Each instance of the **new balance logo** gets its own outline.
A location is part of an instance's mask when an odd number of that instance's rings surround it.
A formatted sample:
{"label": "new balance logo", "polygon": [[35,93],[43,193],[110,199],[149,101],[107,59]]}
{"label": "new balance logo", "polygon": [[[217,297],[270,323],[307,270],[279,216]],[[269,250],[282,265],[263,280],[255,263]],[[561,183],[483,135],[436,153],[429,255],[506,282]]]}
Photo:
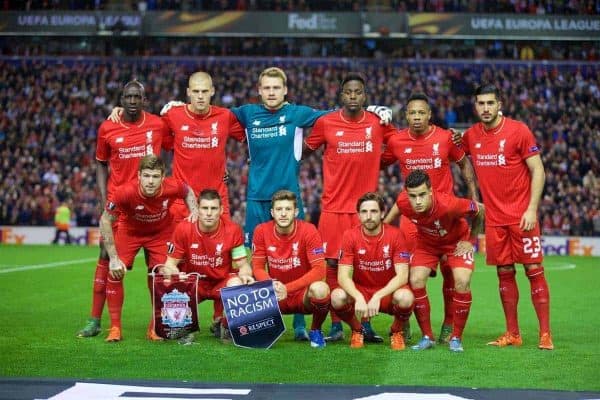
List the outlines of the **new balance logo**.
{"label": "new balance logo", "polygon": [[182,125],[181,127],[181,131],[189,131],[189,126],[187,125]]}
{"label": "new balance logo", "polygon": [[286,117],[287,116],[283,115],[279,117],[279,122],[281,123],[285,123]]}
{"label": "new balance logo", "polygon": [[274,246],[269,246],[267,249],[267,250],[272,252],[276,251],[276,247]]}
{"label": "new balance logo", "polygon": [[118,143],[122,143],[124,142],[124,138],[123,137],[120,137],[116,138],[115,142]]}
{"label": "new balance logo", "polygon": [[199,244],[197,243],[192,243],[190,247],[190,248],[194,249],[198,249],[199,248]]}
{"label": "new balance logo", "polygon": [[412,153],[412,148],[408,147],[406,149],[405,147],[404,153],[408,154]]}
{"label": "new balance logo", "polygon": [[255,119],[252,123],[253,126],[260,126],[261,122],[262,121],[256,120]]}
{"label": "new balance logo", "polygon": [[477,149],[481,148],[481,143],[476,143],[474,147]]}
{"label": "new balance logo", "polygon": [[144,205],[139,205],[135,207],[135,210],[142,210],[144,209]]}
{"label": "new balance logo", "polygon": [[362,255],[366,254],[366,250],[364,249],[359,249],[358,252],[358,254]]}
{"label": "new balance logo", "polygon": [[337,131],[335,135],[337,137],[342,137],[344,135],[344,131]]}

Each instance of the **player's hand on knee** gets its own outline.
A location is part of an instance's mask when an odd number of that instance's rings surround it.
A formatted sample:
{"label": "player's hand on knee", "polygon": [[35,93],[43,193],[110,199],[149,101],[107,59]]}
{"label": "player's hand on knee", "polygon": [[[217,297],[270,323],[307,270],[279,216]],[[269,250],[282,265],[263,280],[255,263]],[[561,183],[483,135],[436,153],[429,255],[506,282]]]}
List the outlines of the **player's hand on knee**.
{"label": "player's hand on knee", "polygon": [[123,112],[124,108],[122,107],[114,107],[111,112],[107,119],[115,123],[120,123],[121,121],[121,116]]}
{"label": "player's hand on knee", "polygon": [[116,280],[120,280],[124,277],[126,269],[124,263],[117,257],[115,258],[110,258],[109,263],[109,273],[112,278]]}
{"label": "player's hand on knee", "polygon": [[180,101],[169,101],[168,103],[164,105],[160,111],[160,115],[162,116],[168,112],[172,107],[182,106],[186,104],[185,103]]}
{"label": "player's hand on knee", "polygon": [[363,297],[362,299],[357,299],[356,298],[354,307],[357,318],[361,318],[368,317],[368,306]]}
{"label": "player's hand on knee", "polygon": [[459,241],[456,246],[454,253],[455,256],[463,256],[474,251],[474,247],[472,243],[468,241]]}
{"label": "player's hand on knee", "polygon": [[387,125],[391,123],[392,121],[393,116],[393,112],[391,108],[384,106],[372,105],[367,107],[367,111],[376,114],[380,119],[380,124],[383,125]]}

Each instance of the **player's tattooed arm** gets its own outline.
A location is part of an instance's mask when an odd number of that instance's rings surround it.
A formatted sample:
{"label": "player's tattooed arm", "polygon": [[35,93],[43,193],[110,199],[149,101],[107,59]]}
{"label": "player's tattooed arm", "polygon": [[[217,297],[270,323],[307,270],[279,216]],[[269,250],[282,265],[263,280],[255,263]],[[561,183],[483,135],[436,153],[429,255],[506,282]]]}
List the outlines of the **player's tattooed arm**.
{"label": "player's tattooed arm", "polygon": [[190,213],[186,220],[193,223],[197,222],[199,214],[198,205],[195,195],[192,189],[188,187],[188,193],[186,194],[185,201],[186,205],[189,209]]}
{"label": "player's tattooed arm", "polygon": [[119,258],[117,254],[112,226],[116,218],[112,215],[105,211],[104,211],[100,220],[100,231],[103,241],[104,246],[109,256],[109,273],[113,279],[121,280],[125,273],[125,266]]}
{"label": "player's tattooed arm", "polygon": [[466,155],[458,162],[461,172],[463,178],[467,187],[468,193],[469,198],[475,201],[479,202],[479,197],[478,188],[474,171],[473,167],[468,157]]}
{"label": "player's tattooed arm", "polygon": [[98,187],[100,194],[100,210],[103,211],[104,209],[107,193],[108,169],[108,163],[103,161],[97,161],[96,174],[96,179]]}

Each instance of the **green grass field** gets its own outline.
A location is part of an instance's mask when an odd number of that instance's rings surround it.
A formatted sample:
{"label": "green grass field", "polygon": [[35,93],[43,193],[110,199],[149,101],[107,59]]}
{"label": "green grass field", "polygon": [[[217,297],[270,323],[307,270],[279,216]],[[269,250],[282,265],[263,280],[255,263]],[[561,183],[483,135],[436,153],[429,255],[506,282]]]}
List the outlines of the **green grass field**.
{"label": "green grass field", "polygon": [[[174,342],[150,343],[144,337],[150,314],[149,297],[141,258],[126,279],[126,295],[123,319],[123,341],[115,344],[104,343],[104,332],[96,338],[78,339],[75,334],[85,321],[89,313],[93,272],[98,251],[96,247],[19,246],[0,246],[0,377],[31,377],[182,380],[212,382],[357,384],[477,387],[482,388],[528,388],[570,390],[600,390],[600,323],[598,319],[600,307],[600,259],[591,257],[548,257],[545,263],[552,296],[552,321],[555,351],[537,350],[537,323],[529,295],[529,285],[521,270],[518,277],[521,291],[520,318],[524,345],[520,348],[492,348],[484,344],[503,332],[504,324],[497,289],[495,270],[484,265],[482,258],[477,258],[478,266],[473,279],[473,306],[463,341],[465,353],[453,354],[444,346],[420,353],[411,351],[393,352],[386,345],[369,345],[363,350],[350,350],[348,342],[331,344],[322,350],[311,349],[307,343],[294,343],[291,329],[269,350],[249,350],[221,344],[209,334],[208,325],[212,309],[206,302],[200,306],[201,332],[193,346],[183,346]],[[432,279],[429,284],[434,328],[438,331],[441,317],[440,279]],[[372,321],[377,331],[386,334],[391,317],[379,316]],[[412,319],[413,341],[419,336],[416,322]],[[106,311],[102,328],[109,328]],[[286,323],[291,326],[291,318],[286,316]]]}

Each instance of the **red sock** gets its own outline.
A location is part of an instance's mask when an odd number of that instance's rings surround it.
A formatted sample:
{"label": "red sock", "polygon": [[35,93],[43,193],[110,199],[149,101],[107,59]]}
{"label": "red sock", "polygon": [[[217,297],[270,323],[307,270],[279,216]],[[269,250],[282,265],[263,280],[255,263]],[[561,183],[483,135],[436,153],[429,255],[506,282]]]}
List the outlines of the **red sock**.
{"label": "red sock", "polygon": [[106,290],[108,274],[108,270],[109,260],[98,259],[94,278],[91,317],[99,319],[101,318],[106,298]]}
{"label": "red sock", "polygon": [[354,305],[352,302],[352,304],[348,304],[339,309],[336,310],[338,316],[345,322],[350,326],[353,331],[362,331],[362,326],[355,314]]}
{"label": "red sock", "polygon": [[445,260],[441,265],[440,268],[443,278],[443,284],[442,291],[443,289],[444,311],[444,318],[443,325],[452,325],[454,312],[453,311],[455,287],[453,274],[452,270]]}
{"label": "red sock", "polygon": [[415,303],[414,312],[418,323],[423,335],[428,337],[433,340],[434,336],[432,331],[430,317],[430,305],[426,290],[426,288],[416,289],[412,288],[415,298]]}
{"label": "red sock", "polygon": [[549,317],[549,290],[544,273],[544,269],[542,266],[539,268],[531,269],[525,272],[530,282],[531,294],[532,301],[538,318],[540,332],[543,333],[550,332]]}
{"label": "red sock", "polygon": [[394,304],[392,308],[392,312],[394,316],[394,319],[392,324],[390,330],[393,333],[397,332],[401,332],[404,325],[409,319],[413,311],[414,304],[407,308],[401,308],[398,304]]}
{"label": "red sock", "polygon": [[519,292],[515,277],[516,273],[516,270],[502,271],[498,270],[499,286],[499,290],[505,316],[507,331],[514,335],[520,335],[519,331],[517,307],[519,298]]}
{"label": "red sock", "polygon": [[122,280],[114,281],[108,278],[106,290],[107,298],[107,304],[111,322],[111,327],[121,327],[121,317],[122,309],[124,301],[124,295],[123,284]]}
{"label": "red sock", "polygon": [[313,315],[311,327],[311,330],[320,330],[323,323],[326,318],[329,311],[330,305],[330,295],[328,295],[322,299],[309,298],[310,303],[312,307]]}
{"label": "red sock", "polygon": [[470,290],[469,292],[463,293],[456,292],[454,295],[454,303],[453,308],[454,312],[453,321],[454,322],[451,337],[455,337],[462,338],[462,334],[467,321],[471,306],[472,302],[472,295]]}

